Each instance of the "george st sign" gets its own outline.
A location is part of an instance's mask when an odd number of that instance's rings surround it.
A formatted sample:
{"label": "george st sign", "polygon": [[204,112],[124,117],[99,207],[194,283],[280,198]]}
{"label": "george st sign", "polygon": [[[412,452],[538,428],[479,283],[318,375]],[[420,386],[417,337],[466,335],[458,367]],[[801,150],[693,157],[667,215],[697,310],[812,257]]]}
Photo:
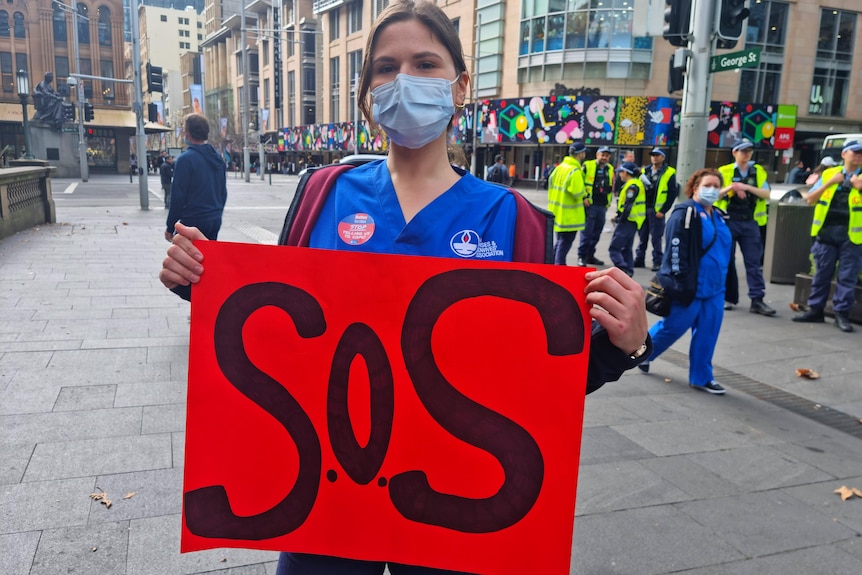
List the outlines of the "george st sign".
{"label": "george st sign", "polygon": [[711,57],[710,62],[710,73],[758,66],[760,60],[761,48],[753,48],[742,51],[725,54]]}

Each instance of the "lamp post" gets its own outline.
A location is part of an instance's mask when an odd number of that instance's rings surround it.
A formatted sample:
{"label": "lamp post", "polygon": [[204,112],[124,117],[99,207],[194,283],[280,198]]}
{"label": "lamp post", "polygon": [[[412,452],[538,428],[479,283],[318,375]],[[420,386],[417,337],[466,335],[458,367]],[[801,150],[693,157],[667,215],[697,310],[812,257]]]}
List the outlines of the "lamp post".
{"label": "lamp post", "polygon": [[29,84],[29,79],[26,70],[18,70],[17,75],[17,86],[18,94],[22,107],[24,139],[24,153],[21,158],[28,159],[33,159],[34,157],[31,152],[31,143],[29,125],[29,120],[27,110],[28,99],[30,95]]}
{"label": "lamp post", "polygon": [[478,133],[481,127],[478,114],[478,90],[479,56],[481,31],[482,21],[481,14],[477,14],[476,27],[474,45],[475,45],[473,57],[474,71],[472,80],[473,88],[473,127],[472,142],[473,146],[470,169],[472,174],[481,178],[485,175],[477,171],[478,140]]}

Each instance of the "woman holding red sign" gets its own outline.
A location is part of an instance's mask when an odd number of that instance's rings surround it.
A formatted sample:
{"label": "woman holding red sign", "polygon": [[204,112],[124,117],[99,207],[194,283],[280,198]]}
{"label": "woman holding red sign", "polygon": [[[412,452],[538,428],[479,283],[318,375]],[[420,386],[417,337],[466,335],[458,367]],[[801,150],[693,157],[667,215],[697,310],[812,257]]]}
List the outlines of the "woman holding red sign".
{"label": "woman holding red sign", "polygon": [[[328,166],[311,172],[301,180],[279,243],[328,249],[425,256],[544,263],[552,263],[549,237],[550,215],[530,206],[521,196],[501,186],[481,180],[450,164],[447,153],[447,133],[468,94],[469,77],[457,32],[443,10],[428,1],[399,0],[383,10],[370,31],[359,87],[359,104],[365,116],[384,130],[391,142],[388,158],[357,167],[341,166],[338,172]],[[587,272],[586,302],[594,322],[586,389],[588,393],[617,378],[648,356],[650,348],[642,288],[618,268]],[[203,275],[202,255],[191,242],[206,239],[198,230],[178,224],[159,277],[164,285],[182,295]],[[382,574],[386,564],[301,554],[282,553],[277,574]],[[429,568],[389,564],[391,574],[447,573]]]}

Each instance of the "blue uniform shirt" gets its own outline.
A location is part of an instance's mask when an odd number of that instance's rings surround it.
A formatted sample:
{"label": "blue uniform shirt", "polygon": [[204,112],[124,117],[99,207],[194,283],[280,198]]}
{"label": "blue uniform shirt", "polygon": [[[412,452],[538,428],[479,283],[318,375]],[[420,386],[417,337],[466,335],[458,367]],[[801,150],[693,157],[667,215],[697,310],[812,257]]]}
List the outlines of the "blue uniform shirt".
{"label": "blue uniform shirt", "polygon": [[512,261],[516,212],[515,200],[511,193],[503,187],[485,182],[468,174],[422,209],[408,224],[405,220],[384,159],[351,169],[340,175],[328,196],[311,234],[310,247],[315,248],[409,255],[504,261]]}

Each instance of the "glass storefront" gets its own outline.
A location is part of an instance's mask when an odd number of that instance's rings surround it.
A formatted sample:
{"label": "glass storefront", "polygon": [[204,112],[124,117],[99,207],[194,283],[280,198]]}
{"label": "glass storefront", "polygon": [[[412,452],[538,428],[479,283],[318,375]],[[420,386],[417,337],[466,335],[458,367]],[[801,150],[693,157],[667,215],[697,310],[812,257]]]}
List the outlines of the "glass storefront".
{"label": "glass storefront", "polygon": [[85,133],[87,146],[88,166],[95,170],[116,172],[117,168],[117,154],[115,130],[104,128],[87,128]]}

